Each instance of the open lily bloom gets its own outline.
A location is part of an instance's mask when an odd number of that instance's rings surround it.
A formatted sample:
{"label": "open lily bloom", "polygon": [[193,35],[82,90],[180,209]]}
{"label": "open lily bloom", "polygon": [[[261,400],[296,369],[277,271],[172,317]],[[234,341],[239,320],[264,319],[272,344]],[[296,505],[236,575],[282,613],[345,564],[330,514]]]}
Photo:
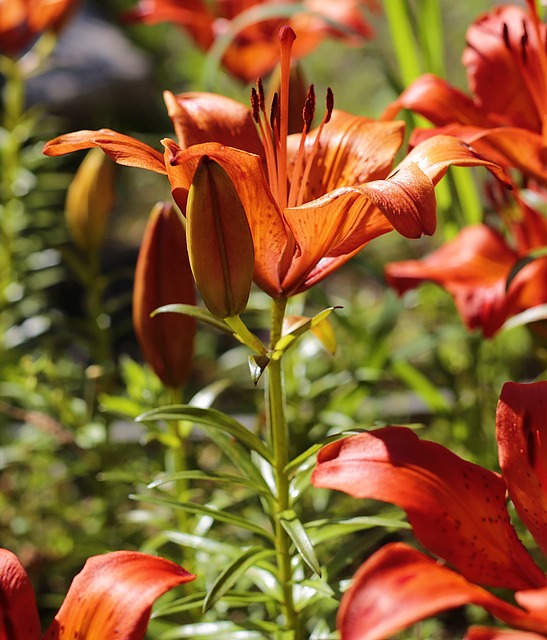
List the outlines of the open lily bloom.
{"label": "open lily bloom", "polygon": [[15,56],[24,51],[43,32],[49,30],[58,31],[62,26],[76,5],[78,0],[0,0],[0,54]]}
{"label": "open lily bloom", "polygon": [[[149,23],[170,22],[184,29],[201,49],[208,51],[219,38],[231,36],[221,62],[231,75],[245,82],[254,81],[260,76],[269,72],[277,65],[278,53],[274,38],[280,27],[287,23],[300,34],[294,53],[295,58],[300,58],[310,53],[327,37],[339,39],[350,45],[355,45],[372,36],[372,29],[363,16],[364,8],[378,9],[377,0],[307,0],[298,4],[293,0],[283,3],[267,0],[227,0],[210,2],[206,0],[140,0],[136,8],[127,14],[128,19]],[[284,9],[285,15],[279,14]]]}
{"label": "open lily bloom", "polygon": [[418,286],[425,281],[431,281],[443,286],[453,297],[457,308],[468,329],[480,329],[485,337],[492,337],[511,316],[547,302],[547,258],[538,258],[525,265],[510,278],[512,272],[522,259],[532,251],[547,245],[547,223],[545,217],[521,201],[517,219],[511,221],[508,225],[512,238],[508,238],[485,224],[472,225],[463,229],[457,236],[423,259],[395,262],[387,265],[385,270],[387,281],[401,294]]}
{"label": "open lily bloom", "polygon": [[[388,544],[368,559],[357,572],[339,610],[338,623],[343,640],[382,640],[420,620],[451,608],[471,603],[484,608],[508,626],[520,630],[507,635],[498,629],[470,629],[465,638],[472,640],[502,638],[529,640],[547,637],[547,578],[520,541],[510,521],[505,499],[508,494],[518,514],[543,552],[547,554],[547,494],[546,489],[547,381],[529,384],[505,383],[501,394],[496,415],[497,438],[501,475],[465,461],[437,443],[420,440],[414,432],[404,427],[388,427],[346,438],[326,446],[320,451],[312,479],[314,486],[339,490],[357,498],[371,498],[393,503],[405,510],[416,537],[423,546],[449,566],[442,564],[403,543]],[[484,587],[500,587],[514,591],[516,606],[492,594]]]}
{"label": "open lily bloom", "polygon": [[310,130],[315,110],[315,97],[311,88],[303,110],[303,133],[288,135],[289,76],[292,44],[296,36],[289,27],[281,30],[281,92],[267,115],[261,82],[253,93],[251,110],[225,97],[204,93],[174,95],[166,92],[167,106],[179,141],[164,140],[164,155],[141,142],[110,130],[81,131],[61,136],[45,144],[44,154],[55,156],[95,146],[100,147],[118,163],[148,169],[168,175],[174,199],[184,214],[192,178],[200,159],[206,156],[222,166],[233,182],[246,212],[254,246],[255,262],[254,281],[272,297],[290,296],[307,289],[349,260],[371,240],[394,229],[410,239],[433,233],[436,225],[436,204],[434,188],[450,166],[486,166],[501,180],[506,179],[500,168],[454,137],[436,136],[415,147],[394,170],[390,169],[403,140],[403,124],[399,122],[377,122],[367,118],[333,110],[332,93],[328,92],[325,116],[317,128]]}
{"label": "open lily bloom", "polygon": [[468,96],[438,77],[426,75],[413,82],[386,111],[384,117],[393,119],[401,109],[409,109],[424,116],[441,129],[416,131],[413,142],[435,133],[444,133],[458,136],[482,152],[543,182],[547,181],[546,149],[547,135],[547,27],[539,21],[535,0],[527,0],[529,12],[516,5],[499,6],[478,18],[469,28],[467,34],[467,46],[463,55],[472,96]]}
{"label": "open lily bloom", "polygon": [[[162,558],[137,552],[121,551],[92,557],[86,563],[82,571],[76,576],[60,609],[42,640],[70,640],[84,637],[88,640],[106,640],[112,638],[123,640],[142,640],[146,632],[152,605],[159,596],[178,585],[191,581],[196,577],[179,566]],[[42,637],[33,589],[27,574],[15,555],[6,549],[0,549],[0,639],[5,640],[38,640]]]}

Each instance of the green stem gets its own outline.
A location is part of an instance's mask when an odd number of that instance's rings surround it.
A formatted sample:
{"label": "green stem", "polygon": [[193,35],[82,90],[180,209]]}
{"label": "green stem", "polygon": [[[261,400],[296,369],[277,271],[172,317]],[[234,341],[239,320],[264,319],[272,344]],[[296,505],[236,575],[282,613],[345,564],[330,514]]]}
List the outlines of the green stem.
{"label": "green stem", "polygon": [[[280,515],[290,507],[289,489],[289,479],[285,470],[289,460],[289,435],[286,417],[286,406],[282,363],[282,359],[270,361],[268,368],[268,382],[266,387],[270,441],[274,460],[274,476],[277,493],[275,505],[274,524],[275,544],[278,575],[278,579],[283,595],[283,603],[282,608],[286,626],[289,632],[282,637],[292,640],[299,640],[301,636],[297,613],[295,608],[292,578],[291,555],[291,540],[282,525]],[[287,299],[274,299],[273,306],[270,346],[275,345],[281,336],[282,323],[287,303]]]}

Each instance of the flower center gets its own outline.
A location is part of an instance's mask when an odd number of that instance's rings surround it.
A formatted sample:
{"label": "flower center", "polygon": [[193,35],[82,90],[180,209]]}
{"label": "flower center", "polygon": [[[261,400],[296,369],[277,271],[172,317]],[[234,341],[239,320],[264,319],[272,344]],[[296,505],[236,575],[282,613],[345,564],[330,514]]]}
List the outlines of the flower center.
{"label": "flower center", "polygon": [[327,89],[326,100],[326,111],[318,128],[310,151],[306,152],[306,143],[315,114],[316,101],[313,84],[309,86],[302,112],[303,126],[299,145],[293,166],[292,175],[288,176],[288,162],[287,145],[289,118],[289,92],[292,48],[296,35],[290,27],[284,26],[279,30],[280,54],[280,74],[281,78],[279,94],[275,93],[272,99],[269,116],[266,112],[264,90],[260,77],[251,91],[251,105],[253,117],[258,126],[265,153],[268,178],[272,193],[281,210],[302,204],[305,196],[305,189],[314,160],[320,147],[320,138],[324,126],[330,120],[335,102],[331,88]]}

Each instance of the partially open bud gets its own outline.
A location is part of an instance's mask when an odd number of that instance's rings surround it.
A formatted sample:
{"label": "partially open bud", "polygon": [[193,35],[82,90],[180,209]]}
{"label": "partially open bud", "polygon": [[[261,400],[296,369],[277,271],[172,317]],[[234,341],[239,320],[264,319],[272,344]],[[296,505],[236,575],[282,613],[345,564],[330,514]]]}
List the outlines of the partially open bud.
{"label": "partially open bud", "polygon": [[214,316],[225,318],[239,315],[246,307],[253,278],[254,264],[254,250],[252,237],[246,214],[238,194],[229,176],[219,164],[207,156],[203,156],[198,164],[189,193],[186,213],[188,246],[191,267],[198,288],[205,304]]}
{"label": "partially open bud", "polygon": [[90,253],[98,251],[101,247],[104,240],[109,217],[114,205],[115,197],[115,163],[98,148],[94,148],[89,151],[77,171],[68,189],[65,205],[65,216],[70,234],[75,244],[81,249]]}
{"label": "partially open bud", "polygon": [[194,283],[188,257],[184,224],[181,216],[170,204],[160,203],[152,209],[142,242],[136,267],[133,297],[133,319],[135,332],[145,359],[165,385],[174,388],[181,388],[188,379],[192,367],[196,320],[189,316],[176,313],[161,313],[150,318],[151,313],[160,306],[177,303],[194,305],[196,301]]}

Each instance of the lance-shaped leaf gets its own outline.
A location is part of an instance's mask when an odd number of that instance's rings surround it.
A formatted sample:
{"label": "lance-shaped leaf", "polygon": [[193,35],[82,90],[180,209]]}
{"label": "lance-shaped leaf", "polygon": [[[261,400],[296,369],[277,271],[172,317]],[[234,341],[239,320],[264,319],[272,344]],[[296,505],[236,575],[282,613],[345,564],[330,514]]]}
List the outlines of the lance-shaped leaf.
{"label": "lance-shaped leaf", "polygon": [[151,212],[139,253],[136,269],[133,297],[133,321],[136,334],[146,360],[164,384],[173,388],[180,388],[187,380],[192,368],[196,322],[195,318],[188,315],[170,313],[152,314],[159,306],[177,303],[195,305],[196,297],[186,244],[186,236],[183,221],[171,204],[159,203]]}
{"label": "lance-shaped leaf", "polygon": [[189,192],[186,211],[188,246],[190,262],[196,283],[206,306],[214,315],[223,318],[237,316],[244,310],[247,304],[253,277],[254,265],[254,251],[253,242],[246,214],[238,194],[229,176],[219,164],[207,156],[203,156],[197,166]]}

